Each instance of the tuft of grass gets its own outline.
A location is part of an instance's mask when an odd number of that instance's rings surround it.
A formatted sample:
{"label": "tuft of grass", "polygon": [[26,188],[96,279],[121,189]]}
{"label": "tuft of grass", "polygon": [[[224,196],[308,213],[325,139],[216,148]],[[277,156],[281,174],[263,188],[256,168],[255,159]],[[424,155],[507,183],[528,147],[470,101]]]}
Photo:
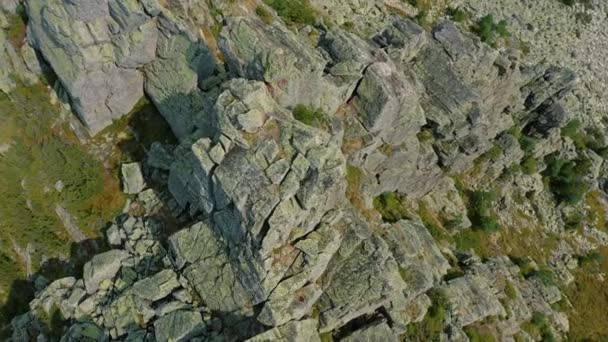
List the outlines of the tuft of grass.
{"label": "tuft of grass", "polygon": [[24,44],[26,36],[26,32],[27,18],[23,4],[19,4],[16,15],[12,15],[8,18],[8,22],[7,37],[9,41],[16,49],[20,49]]}
{"label": "tuft of grass", "polygon": [[292,111],[295,119],[306,124],[310,126],[319,127],[324,126],[327,122],[326,116],[321,109],[313,109],[301,104],[295,107]]}
{"label": "tuft of grass", "polygon": [[516,298],[517,296],[517,291],[511,281],[507,280],[505,286],[504,291],[507,299],[512,300]]}
{"label": "tuft of grass", "polygon": [[266,7],[259,5],[261,6],[256,7],[256,9],[255,11],[258,16],[263,22],[267,24],[271,24],[273,22],[273,18],[272,13],[265,8]]}
{"label": "tuft of grass", "polygon": [[454,22],[463,22],[469,19],[470,16],[468,12],[458,7],[448,7],[446,11],[446,12]]}
{"label": "tuft of grass", "polygon": [[316,14],[314,10],[310,5],[308,0],[264,0],[264,3],[274,9],[280,17],[281,16],[287,24],[314,25],[316,21]]}
{"label": "tuft of grass", "polygon": [[383,221],[393,223],[403,219],[407,219],[411,217],[405,205],[402,203],[403,199],[400,195],[392,192],[386,192],[374,198],[373,204],[375,209],[382,215]]}

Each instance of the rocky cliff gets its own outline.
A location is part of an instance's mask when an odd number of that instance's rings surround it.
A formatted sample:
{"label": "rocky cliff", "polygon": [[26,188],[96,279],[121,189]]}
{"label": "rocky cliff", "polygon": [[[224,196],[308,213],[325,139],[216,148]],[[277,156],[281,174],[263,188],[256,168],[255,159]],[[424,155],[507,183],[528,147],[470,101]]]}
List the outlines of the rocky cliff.
{"label": "rocky cliff", "polygon": [[64,341],[187,341],[194,340],[259,341],[478,340],[483,337],[504,340],[566,339],[570,329],[569,314],[577,308],[564,292],[586,256],[608,243],[605,227],[605,133],[575,116],[582,104],[572,92],[580,88],[577,73],[565,66],[535,63],[516,48],[505,48],[514,41],[494,24],[498,42],[477,37],[477,30],[436,9],[431,20],[421,21],[422,9],[397,1],[370,1],[370,6],[350,1],[203,1],[109,0],[97,1],[25,0],[28,21],[27,38],[44,67],[51,68],[69,96],[71,107],[92,135],[129,112],[145,93],[180,139],[176,145],[154,143],[143,160],[122,166],[123,187],[132,202],[105,232],[110,249],[85,263],[81,276],[59,279],[39,288],[28,312],[12,319],[12,341],[60,339]]}

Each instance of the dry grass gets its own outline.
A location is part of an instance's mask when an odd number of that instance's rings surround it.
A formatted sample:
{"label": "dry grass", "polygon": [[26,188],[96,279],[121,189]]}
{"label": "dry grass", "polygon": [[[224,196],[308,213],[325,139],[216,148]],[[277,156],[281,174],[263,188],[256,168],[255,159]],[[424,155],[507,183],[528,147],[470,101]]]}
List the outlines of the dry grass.
{"label": "dry grass", "polygon": [[608,299],[608,285],[604,279],[608,272],[608,247],[603,247],[597,251],[604,257],[601,262],[581,268],[574,272],[575,280],[564,292],[574,307],[567,313],[570,321],[570,331],[568,336],[568,340],[573,341],[608,341],[608,321],[607,317]]}

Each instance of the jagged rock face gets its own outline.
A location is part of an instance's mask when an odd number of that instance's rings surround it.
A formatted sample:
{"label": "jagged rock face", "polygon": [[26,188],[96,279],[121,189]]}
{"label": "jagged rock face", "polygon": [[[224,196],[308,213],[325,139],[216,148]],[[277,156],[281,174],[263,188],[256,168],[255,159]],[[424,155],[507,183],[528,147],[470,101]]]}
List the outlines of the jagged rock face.
{"label": "jagged rock face", "polygon": [[[396,191],[442,210],[450,219],[467,210],[455,186],[443,170],[463,171],[494,144],[501,146],[501,154],[483,169],[489,183],[505,169],[525,156],[515,137],[504,132],[514,124],[514,119],[532,118],[539,127],[554,135],[567,118],[556,103],[571,87],[576,78],[566,69],[525,68],[516,60],[483,44],[447,20],[428,32],[409,19],[392,20],[368,40],[341,29],[323,29],[314,40],[304,29],[298,35],[278,19],[270,25],[255,17],[227,17],[217,40],[222,59],[212,55],[212,49],[191,32],[196,18],[179,17],[156,1],[56,1],[29,1],[30,39],[59,76],[81,118],[94,133],[130,110],[145,90],[180,140],[176,147],[152,144],[145,164],[123,164],[124,188],[144,210],[144,217],[120,216],[105,233],[113,250],[96,256],[84,266],[83,279],[67,278],[52,282],[31,304],[32,312],[14,319],[15,340],[29,339],[45,333],[35,313],[59,310],[66,319],[77,321],[66,331],[65,340],[94,339],[181,341],[193,340],[318,341],[323,333],[350,341],[396,339],[413,323],[422,320],[432,303],[428,290],[439,289],[450,297],[449,339],[465,338],[463,327],[489,317],[516,311],[521,319],[508,321],[515,330],[539,307],[549,313],[560,292],[536,279],[518,279],[518,268],[506,258],[468,265],[464,276],[445,282],[443,278],[452,266],[419,217],[387,223],[365,213],[376,195]],[[178,230],[163,236],[161,223],[151,217],[157,214],[160,198],[153,188],[145,190],[144,174],[152,174],[165,181],[174,215],[184,219]],[[322,109],[327,119],[316,127],[297,121],[291,111],[299,105]],[[346,199],[348,166],[360,170],[359,191],[366,208],[356,207]],[[505,278],[516,286],[516,299],[504,308]],[[472,223],[464,219],[457,229],[466,229]],[[374,13],[377,9],[363,6],[363,13]]]}

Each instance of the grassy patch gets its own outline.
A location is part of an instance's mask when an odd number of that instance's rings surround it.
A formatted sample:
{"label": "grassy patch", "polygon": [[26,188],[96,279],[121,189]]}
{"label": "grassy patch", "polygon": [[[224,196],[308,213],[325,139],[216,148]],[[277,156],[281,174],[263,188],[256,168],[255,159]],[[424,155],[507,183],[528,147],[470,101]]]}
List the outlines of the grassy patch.
{"label": "grassy patch", "polygon": [[536,340],[540,340],[546,342],[556,341],[556,339],[552,332],[547,318],[544,314],[539,312],[534,312],[532,319],[528,322],[522,325],[523,330],[527,332]]}
{"label": "grassy patch", "polygon": [[443,330],[446,312],[449,308],[449,302],[444,292],[440,290],[430,290],[432,291],[428,294],[431,299],[432,303],[424,319],[420,322],[408,325],[407,330],[403,337],[403,341],[438,341]]}
{"label": "grassy patch", "polygon": [[604,319],[608,305],[608,288],[604,279],[597,276],[601,273],[608,274],[608,248],[602,247],[597,252],[599,256],[596,267],[592,273],[587,267],[582,267],[573,272],[576,280],[566,288],[565,293],[573,307],[567,313],[570,323],[570,330],[568,336],[568,340],[573,341],[604,341],[608,339],[608,320]]}
{"label": "grassy patch", "polygon": [[471,326],[464,327],[464,331],[469,338],[470,342],[497,342],[496,338],[491,331],[480,326],[473,325]]}
{"label": "grassy patch", "polygon": [[263,22],[267,24],[271,24],[273,21],[273,17],[271,13],[263,6],[258,6],[255,11],[258,16]]}
{"label": "grassy patch", "polygon": [[373,204],[375,209],[382,215],[383,221],[393,223],[403,219],[407,219],[411,216],[405,205],[402,202],[403,198],[399,195],[395,193],[391,192],[386,192],[374,198]]}
{"label": "grassy patch", "polygon": [[37,249],[32,258],[32,265],[38,265],[43,255],[49,257],[60,255],[70,255],[70,237],[60,222],[55,211],[55,205],[59,203],[75,217],[80,228],[89,236],[95,236],[103,224],[112,218],[124,203],[118,183],[74,136],[67,124],[60,122],[58,109],[50,104],[46,87],[41,84],[33,86],[20,85],[8,96],[0,93],[0,143],[10,147],[0,155],[0,185],[3,195],[0,205],[0,271],[3,275],[0,281],[0,300],[6,299],[9,286],[17,277],[21,267],[12,242],[24,249],[30,242]]}
{"label": "grassy patch", "polygon": [[316,13],[307,0],[264,0],[265,3],[272,8],[284,19],[287,24],[291,24],[314,25],[316,21]]}

